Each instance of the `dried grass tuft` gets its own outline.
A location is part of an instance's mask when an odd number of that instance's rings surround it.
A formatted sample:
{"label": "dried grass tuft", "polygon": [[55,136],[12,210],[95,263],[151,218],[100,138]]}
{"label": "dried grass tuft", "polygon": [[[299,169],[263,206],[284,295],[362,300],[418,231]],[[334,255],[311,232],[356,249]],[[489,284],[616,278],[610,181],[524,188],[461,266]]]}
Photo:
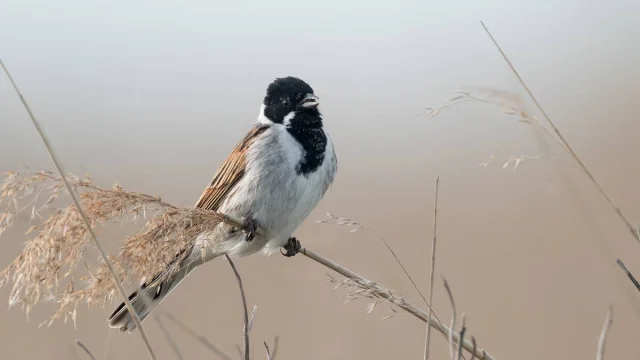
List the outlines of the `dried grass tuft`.
{"label": "dried grass tuft", "polygon": [[[32,222],[38,217],[45,219],[42,223],[31,226],[26,234],[36,234],[28,240],[21,254],[0,273],[0,286],[13,283],[9,299],[10,305],[21,304],[28,316],[31,308],[44,297],[58,303],[58,309],[48,323],[60,318],[75,319],[77,304],[82,301],[90,305],[103,304],[117,293],[116,285],[105,263],[101,260],[92,266],[88,262],[87,251],[90,247],[88,231],[75,205],[57,208],[52,205],[64,194],[62,179],[49,171],[31,172],[13,172],[8,172],[0,188],[0,204],[6,208],[0,215],[0,234],[13,224],[17,214],[30,209]],[[116,183],[110,188],[104,188],[95,184],[90,177],[80,178],[70,174],[67,179],[79,196],[93,228],[98,230],[111,221],[120,223],[146,221],[139,232],[124,239],[117,254],[109,254],[110,261],[115,268],[120,281],[124,283],[128,279],[148,279],[158,274],[191,245],[198,234],[214,228],[223,221],[223,217],[215,212],[199,209],[181,208],[163,201],[158,197],[140,193],[126,191]],[[79,276],[79,267],[88,271],[89,276]],[[38,204],[38,198],[44,194],[48,199],[42,204]],[[31,200],[21,207],[19,203],[30,196]]]}
{"label": "dried grass tuft", "polygon": [[[335,289],[342,288],[349,289],[343,296],[343,299],[347,302],[364,299],[370,301],[367,306],[367,313],[371,313],[382,300],[385,300],[401,308],[407,307],[408,303],[404,297],[395,291],[373,281],[360,279],[344,278],[338,278],[328,275],[329,278],[329,282],[335,284]],[[395,313],[397,311],[391,310]]]}
{"label": "dried grass tuft", "polygon": [[531,125],[540,125],[539,119],[535,116],[531,115],[527,108],[523,99],[517,94],[505,90],[489,88],[478,88],[471,91],[467,91],[459,90],[454,92],[454,95],[445,100],[443,105],[436,107],[425,107],[425,111],[428,116],[435,117],[443,110],[447,108],[454,107],[463,103],[472,102],[491,104],[499,107],[501,113],[505,115],[514,115],[519,117],[519,121]]}

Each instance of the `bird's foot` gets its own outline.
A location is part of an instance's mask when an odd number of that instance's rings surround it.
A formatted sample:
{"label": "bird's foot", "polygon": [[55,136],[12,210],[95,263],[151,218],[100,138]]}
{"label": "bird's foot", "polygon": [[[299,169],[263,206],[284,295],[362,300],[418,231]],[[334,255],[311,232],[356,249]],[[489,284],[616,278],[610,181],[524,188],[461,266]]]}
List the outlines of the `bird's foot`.
{"label": "bird's foot", "polygon": [[246,224],[246,228],[244,231],[245,235],[245,239],[247,242],[251,242],[255,237],[257,229],[258,229],[258,225],[256,220],[250,217],[248,217],[244,219]]}
{"label": "bird's foot", "polygon": [[301,243],[294,237],[290,237],[288,240],[287,244],[283,247],[286,251],[287,252],[281,252],[281,254],[287,257],[291,257],[295,255],[300,252],[301,248]]}

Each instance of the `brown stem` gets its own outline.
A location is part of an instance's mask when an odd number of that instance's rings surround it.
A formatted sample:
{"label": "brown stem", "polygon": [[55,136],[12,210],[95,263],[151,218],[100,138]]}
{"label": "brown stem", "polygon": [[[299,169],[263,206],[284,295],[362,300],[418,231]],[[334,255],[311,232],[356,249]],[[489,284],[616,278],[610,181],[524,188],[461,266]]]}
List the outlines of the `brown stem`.
{"label": "brown stem", "polygon": [[245,347],[244,352],[244,356],[245,360],[250,360],[250,347],[249,330],[250,332],[247,304],[244,290],[241,277],[235,265],[227,253],[225,256],[231,266],[237,280],[240,291],[244,313],[244,343]]}

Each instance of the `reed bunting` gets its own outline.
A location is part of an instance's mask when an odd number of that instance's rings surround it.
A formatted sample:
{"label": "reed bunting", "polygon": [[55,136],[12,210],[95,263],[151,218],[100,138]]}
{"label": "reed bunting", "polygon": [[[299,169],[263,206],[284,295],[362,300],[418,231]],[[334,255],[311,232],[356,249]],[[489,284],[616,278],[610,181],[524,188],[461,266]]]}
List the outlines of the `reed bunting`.
{"label": "reed bunting", "polygon": [[[245,256],[260,252],[267,254],[285,248],[284,256],[294,256],[300,249],[300,244],[292,235],[319,202],[333,181],[337,171],[337,159],[331,139],[323,128],[323,118],[318,109],[319,99],[307,83],[296,77],[277,78],[268,87],[256,123],[236,146],[217,171],[197,202],[195,207],[231,214],[245,219],[248,230],[240,230],[224,223],[219,224],[214,230],[199,234],[191,248],[175,256],[177,260],[150,281],[142,284],[139,290],[132,293],[129,298],[140,319],[144,320],[155,307],[197,267],[210,260],[226,253],[232,256]],[[130,332],[136,327],[123,302],[111,315],[108,320],[109,326]],[[255,233],[258,228],[264,231],[263,235]],[[173,266],[178,266],[178,270],[169,272]]]}

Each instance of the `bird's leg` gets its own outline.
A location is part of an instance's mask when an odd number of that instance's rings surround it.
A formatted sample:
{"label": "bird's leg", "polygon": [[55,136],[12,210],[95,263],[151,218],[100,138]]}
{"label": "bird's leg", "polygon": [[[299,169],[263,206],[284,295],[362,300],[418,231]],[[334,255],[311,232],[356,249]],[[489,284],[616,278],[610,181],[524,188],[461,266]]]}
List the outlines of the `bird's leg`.
{"label": "bird's leg", "polygon": [[246,230],[244,230],[245,234],[245,239],[248,243],[254,239],[256,232],[258,228],[258,225],[256,220],[250,217],[248,217],[244,219],[246,224]]}
{"label": "bird's leg", "polygon": [[284,248],[287,252],[281,252],[282,254],[283,255],[287,257],[291,257],[295,255],[300,252],[301,248],[301,243],[294,237],[290,237],[287,243],[284,247]]}

